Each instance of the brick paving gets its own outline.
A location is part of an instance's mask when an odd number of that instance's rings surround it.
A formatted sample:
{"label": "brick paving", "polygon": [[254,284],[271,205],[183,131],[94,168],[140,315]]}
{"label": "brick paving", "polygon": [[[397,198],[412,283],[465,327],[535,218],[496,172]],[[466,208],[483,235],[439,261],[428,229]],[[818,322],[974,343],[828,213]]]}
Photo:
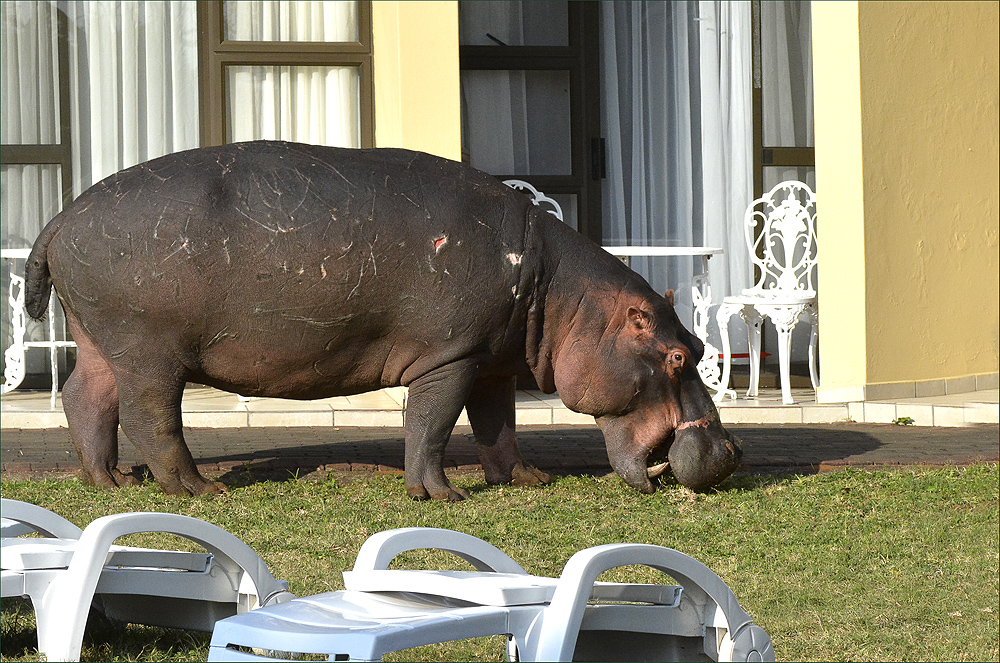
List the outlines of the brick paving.
{"label": "brick paving", "polygon": [[[842,423],[832,424],[734,425],[727,427],[744,441],[744,473],[811,473],[845,466],[962,465],[980,461],[999,461],[1000,429],[996,424],[951,428]],[[279,428],[185,428],[185,437],[200,469],[208,476],[234,479],[249,470],[253,476],[305,476],[318,472],[379,471],[402,472],[404,455],[402,428],[283,427]],[[611,472],[601,432],[593,425],[522,426],[517,430],[524,459],[543,470],[559,474]],[[2,430],[0,469],[6,479],[73,474],[80,468],[66,428],[26,430]],[[470,428],[457,426],[446,451],[446,467],[468,470],[480,470]],[[119,466],[125,471],[139,467],[142,458],[122,435]]]}

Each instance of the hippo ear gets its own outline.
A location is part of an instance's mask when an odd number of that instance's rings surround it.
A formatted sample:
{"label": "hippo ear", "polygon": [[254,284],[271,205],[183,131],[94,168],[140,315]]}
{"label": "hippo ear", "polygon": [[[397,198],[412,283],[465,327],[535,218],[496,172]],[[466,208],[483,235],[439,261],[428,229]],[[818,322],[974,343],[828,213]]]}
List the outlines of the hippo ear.
{"label": "hippo ear", "polygon": [[627,311],[627,318],[634,328],[640,331],[648,331],[652,326],[652,318],[649,313],[636,307],[629,307]]}
{"label": "hippo ear", "polygon": [[675,305],[674,293],[674,289],[670,289],[665,292],[664,297],[671,306]]}

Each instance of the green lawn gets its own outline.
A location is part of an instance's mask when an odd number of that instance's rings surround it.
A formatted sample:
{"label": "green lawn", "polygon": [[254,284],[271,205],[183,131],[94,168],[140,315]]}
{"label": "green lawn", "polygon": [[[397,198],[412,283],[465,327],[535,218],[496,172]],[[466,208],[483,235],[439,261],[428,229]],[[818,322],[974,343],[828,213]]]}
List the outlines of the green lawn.
{"label": "green lawn", "polygon": [[[848,470],[809,476],[732,478],[711,494],[697,494],[673,484],[651,497],[637,494],[615,478],[563,477],[550,486],[527,489],[486,487],[476,475],[455,476],[454,482],[472,491],[472,499],[461,503],[413,502],[406,498],[400,476],[362,476],[354,480],[260,482],[214,497],[180,498],[163,495],[154,484],[110,492],[86,487],[75,481],[1,482],[2,496],[41,504],[82,526],[108,513],[145,510],[177,512],[208,520],[240,536],[266,560],[275,576],[289,581],[291,590],[300,596],[342,588],[341,571],[349,569],[362,542],[372,533],[401,526],[445,527],[474,534],[500,547],[531,573],[557,576],[568,558],[581,548],[609,542],[653,543],[678,549],[704,562],[730,585],[742,605],[771,636],[778,660],[998,660],[998,566],[1000,558],[998,539],[998,465],[993,463],[961,468],[931,469],[912,468],[876,472]],[[208,635],[99,624],[89,630],[83,660],[205,660]],[[4,600],[0,644],[3,660],[36,660],[32,610],[24,601]],[[408,650],[396,660],[502,660],[502,638]],[[400,565],[461,568],[461,563],[447,554],[407,553]],[[629,568],[616,573],[615,580],[657,581],[655,571]],[[128,539],[138,545],[171,545],[179,542],[150,536]]]}

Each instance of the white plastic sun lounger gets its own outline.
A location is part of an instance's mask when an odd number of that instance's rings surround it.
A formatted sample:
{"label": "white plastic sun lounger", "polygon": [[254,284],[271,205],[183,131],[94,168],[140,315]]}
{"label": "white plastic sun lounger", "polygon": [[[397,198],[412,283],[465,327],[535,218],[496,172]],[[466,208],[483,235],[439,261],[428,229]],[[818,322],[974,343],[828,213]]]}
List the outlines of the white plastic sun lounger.
{"label": "white plastic sun lounger", "polygon": [[[39,652],[54,661],[79,661],[84,629],[92,605],[113,620],[210,632],[217,620],[264,605],[290,599],[286,584],[275,579],[261,558],[235,536],[205,521],[175,514],[157,513],[125,513],[96,519],[84,530],[44,508],[23,502],[2,499],[2,597],[29,597],[35,610]],[[204,547],[205,553],[146,549],[112,545],[120,536],[145,532],[164,532],[184,537]],[[41,538],[20,536],[31,531],[41,534]]]}
{"label": "white plastic sun lounger", "polygon": [[[770,637],[742,610],[732,592],[719,577],[701,563],[673,549],[641,544],[611,544],[582,550],[569,560],[560,579],[532,576],[501,551],[480,539],[450,530],[411,528],[382,532],[365,541],[352,571],[344,573],[346,589],[294,600],[217,622],[209,652],[209,661],[253,661],[295,658],[312,653],[330,661],[377,660],[391,651],[455,640],[505,634],[509,636],[508,657],[524,661],[614,660],[774,660]],[[425,548],[446,550],[472,563],[476,572],[388,570],[389,563],[400,552]],[[680,586],[595,582],[604,571],[626,565],[646,565],[672,576]]]}

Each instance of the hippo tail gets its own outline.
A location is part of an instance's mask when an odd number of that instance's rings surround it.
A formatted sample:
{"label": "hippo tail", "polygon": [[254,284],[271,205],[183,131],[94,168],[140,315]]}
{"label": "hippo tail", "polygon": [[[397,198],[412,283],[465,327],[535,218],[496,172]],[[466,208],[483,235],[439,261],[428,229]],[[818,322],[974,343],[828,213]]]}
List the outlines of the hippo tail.
{"label": "hippo tail", "polygon": [[49,223],[35,241],[25,265],[25,309],[30,317],[37,320],[42,319],[46,312],[52,285],[47,256],[48,245],[58,229],[57,218]]}

